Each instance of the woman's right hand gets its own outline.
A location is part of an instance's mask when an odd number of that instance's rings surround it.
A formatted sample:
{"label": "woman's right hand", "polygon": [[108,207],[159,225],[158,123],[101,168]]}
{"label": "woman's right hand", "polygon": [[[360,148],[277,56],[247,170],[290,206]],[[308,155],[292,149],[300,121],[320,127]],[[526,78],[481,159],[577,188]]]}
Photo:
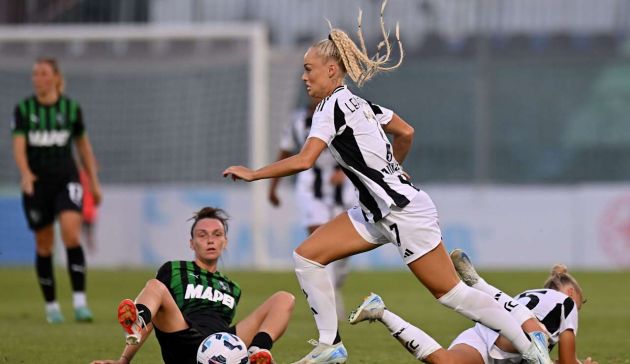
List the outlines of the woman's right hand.
{"label": "woman's right hand", "polygon": [[25,194],[30,196],[33,195],[34,191],[34,183],[37,179],[37,178],[34,174],[29,171],[29,172],[22,175],[21,182],[21,189]]}

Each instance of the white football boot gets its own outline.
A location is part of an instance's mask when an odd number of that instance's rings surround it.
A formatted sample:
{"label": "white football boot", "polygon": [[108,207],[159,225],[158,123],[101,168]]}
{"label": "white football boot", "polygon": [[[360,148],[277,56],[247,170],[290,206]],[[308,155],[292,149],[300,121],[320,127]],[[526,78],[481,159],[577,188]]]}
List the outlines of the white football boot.
{"label": "white football boot", "polygon": [[463,250],[459,249],[454,249],[450,254],[451,259],[457,272],[466,285],[471,286],[475,284],[481,279],[479,275],[476,271],[473,265],[468,256]]}
{"label": "white football boot", "polygon": [[308,342],[316,347],[308,354],[297,362],[291,364],[341,364],[346,363],[348,356],[347,351],[341,342],[331,345],[318,342],[314,340],[310,340]]}
{"label": "white football boot", "polygon": [[374,293],[370,293],[358,307],[353,311],[351,313],[348,318],[349,323],[353,325],[366,320],[369,320],[369,322],[373,322],[382,318],[385,307],[384,302],[380,296]]}
{"label": "white football boot", "polygon": [[546,334],[540,331],[536,331],[529,333],[531,340],[531,344],[527,352],[522,354],[522,358],[526,363],[537,364],[551,364],[555,363],[550,359],[547,343],[548,344],[547,338]]}

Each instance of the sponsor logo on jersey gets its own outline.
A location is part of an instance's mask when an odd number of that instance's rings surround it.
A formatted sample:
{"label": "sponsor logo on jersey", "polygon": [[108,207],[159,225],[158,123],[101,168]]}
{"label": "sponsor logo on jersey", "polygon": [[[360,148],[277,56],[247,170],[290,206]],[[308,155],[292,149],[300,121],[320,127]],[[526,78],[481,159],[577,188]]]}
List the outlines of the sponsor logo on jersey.
{"label": "sponsor logo on jersey", "polygon": [[199,285],[187,284],[186,290],[184,299],[203,299],[214,302],[219,302],[233,310],[235,304],[235,300],[232,296],[228,294],[212,288],[213,287],[208,287],[204,289],[204,285]]}
{"label": "sponsor logo on jersey", "polygon": [[28,135],[29,145],[39,147],[62,146],[66,145],[70,136],[70,132],[67,130],[40,130],[36,131],[30,131]]}

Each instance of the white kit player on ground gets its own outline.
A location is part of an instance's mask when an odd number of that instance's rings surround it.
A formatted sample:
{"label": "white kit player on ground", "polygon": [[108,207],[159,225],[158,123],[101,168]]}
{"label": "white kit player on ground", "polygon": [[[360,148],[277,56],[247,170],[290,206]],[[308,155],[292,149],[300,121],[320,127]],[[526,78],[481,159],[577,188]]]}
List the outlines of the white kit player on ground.
{"label": "white kit player on ground", "polygon": [[[468,286],[460,280],[443,244],[436,208],[428,194],[414,186],[401,166],[411,148],[415,130],[393,111],[369,102],[354,94],[345,84],[346,73],[359,88],[379,72],[396,69],[402,62],[403,51],[397,26],[396,34],[400,51],[400,60],[396,65],[388,66],[392,49],[388,41],[381,11],[384,54],[369,57],[360,31],[360,48],[340,29],[331,29],[329,37],[316,43],[308,49],[304,57],[304,71],[302,77],[309,96],[322,99],[315,111],[309,136],[300,153],[256,170],[241,166],[229,166],[223,173],[224,177],[249,181],[292,175],[312,167],[323,150],[327,147],[358,191],[360,204],[323,225],[294,250],[295,269],[298,280],[313,313],[319,333],[319,338],[314,349],[296,363],[346,363],[348,355],[339,335],[333,286],[324,267],[331,262],[374,249],[383,244],[392,243],[397,247],[404,263],[440,303],[455,310],[470,319],[481,323],[498,331],[512,342],[528,363],[551,363],[543,335],[533,335],[534,340],[530,340],[516,320],[497,302],[487,294]],[[525,323],[526,328],[538,327],[533,318]],[[393,136],[391,143],[386,134]]]}
{"label": "white kit player on ground", "polygon": [[[548,336],[550,350],[558,344],[558,364],[579,364],[576,353],[576,338],[578,326],[578,312],[585,301],[580,285],[568,272],[566,266],[560,264],[553,267],[551,273],[542,288],[527,290],[517,295],[513,298],[492,286],[479,276],[465,253],[458,249],[451,253],[452,260],[463,281],[470,286],[485,292],[509,307],[519,307],[519,310],[513,310],[518,321],[534,316],[538,319]],[[348,320],[352,325],[364,321],[379,321],[385,325],[392,335],[413,355],[418,359],[432,364],[443,363],[476,364],[521,364],[522,357],[507,339],[488,327],[478,324],[462,332],[451,344],[446,351],[430,336],[419,328],[412,325],[385,307],[383,300],[376,293],[371,293],[356,310],[352,312]],[[589,357],[582,363],[587,364],[598,364]],[[521,305],[515,306],[513,300],[517,301]]]}
{"label": "white kit player on ground", "polygon": [[[344,212],[358,203],[353,185],[343,172],[329,151],[324,150],[319,157],[313,167],[305,171],[298,173],[295,183],[295,191],[296,201],[301,213],[301,221],[309,235],[322,225]],[[280,149],[277,160],[285,159],[299,152],[307,138],[311,129],[313,112],[320,100],[312,97],[309,105],[294,112],[291,122],[285,129],[280,140]],[[339,318],[346,317],[341,289],[349,270],[348,259],[341,259],[330,264],[326,267],[330,274],[335,290],[335,297],[337,314]],[[269,200],[275,206],[280,206],[280,199],[276,191],[281,178],[273,178],[270,183],[269,194]]]}

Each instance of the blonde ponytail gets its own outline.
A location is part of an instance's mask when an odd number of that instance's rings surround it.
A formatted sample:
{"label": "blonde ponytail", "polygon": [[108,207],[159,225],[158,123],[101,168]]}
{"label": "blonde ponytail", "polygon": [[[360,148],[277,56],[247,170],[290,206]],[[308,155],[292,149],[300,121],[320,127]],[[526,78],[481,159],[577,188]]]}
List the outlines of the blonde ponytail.
{"label": "blonde ponytail", "polygon": [[[381,31],[384,39],[378,45],[376,54],[372,57],[368,55],[367,50],[362,32],[362,11],[360,10],[358,18],[358,34],[361,50],[344,31],[333,27],[329,21],[330,32],[329,38],[318,42],[313,46],[318,50],[320,55],[330,58],[335,59],[345,73],[347,73],[357,86],[361,87],[378,73],[381,72],[394,70],[400,66],[404,57],[404,52],[400,38],[399,24],[396,22],[396,30],[395,34],[400,51],[400,57],[397,63],[391,66],[386,65],[390,60],[392,48],[389,39],[389,35],[385,28],[383,17],[383,13],[387,3],[387,0],[382,3],[380,19],[381,25]],[[385,47],[385,53],[381,56],[380,51]]]}
{"label": "blonde ponytail", "polygon": [[583,298],[583,292],[579,284],[575,278],[569,274],[567,266],[563,264],[555,264],[552,268],[550,275],[547,279],[544,284],[544,288],[552,289],[558,291],[560,291],[563,286],[571,285]]}

